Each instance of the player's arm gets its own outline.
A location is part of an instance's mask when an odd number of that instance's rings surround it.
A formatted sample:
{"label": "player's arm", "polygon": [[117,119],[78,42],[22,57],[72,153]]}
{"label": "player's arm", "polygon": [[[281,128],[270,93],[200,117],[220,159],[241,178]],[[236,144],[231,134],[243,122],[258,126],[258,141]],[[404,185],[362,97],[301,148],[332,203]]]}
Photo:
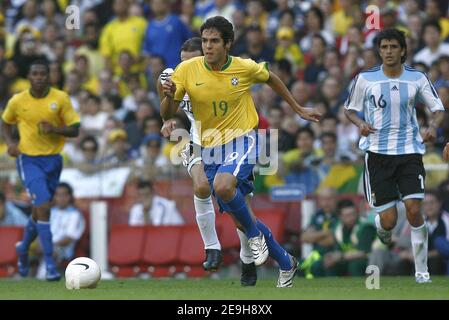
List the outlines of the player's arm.
{"label": "player's arm", "polygon": [[46,134],[56,134],[61,135],[67,137],[76,137],[79,135],[79,131],[80,123],[77,123],[69,126],[57,127],[53,126],[53,125],[46,121],[43,121],[39,123],[40,127],[41,133]]}
{"label": "player's arm", "polygon": [[160,110],[160,114],[163,120],[164,120],[164,124],[161,131],[164,137],[168,137],[176,126],[176,122],[172,119],[176,113],[179,107],[180,101],[174,99],[174,95],[176,91],[176,87],[175,83],[170,80],[172,79],[167,79],[163,85],[161,85],[161,92],[160,97],[164,97],[161,101]]}
{"label": "player's arm", "polygon": [[321,116],[319,112],[313,109],[300,106],[295,100],[288,89],[285,85],[280,79],[277,75],[270,71],[269,72],[269,77],[266,82],[278,95],[282,97],[297,114],[306,120],[318,122]]}
{"label": "player's arm", "polygon": [[14,125],[6,123],[4,120],[0,125],[1,125],[1,129],[2,135],[6,144],[7,144],[7,151],[9,155],[13,157],[17,157],[20,153],[19,149],[18,148],[18,141],[15,141],[13,131],[14,133]]}
{"label": "player's arm", "polygon": [[437,136],[437,130],[440,126],[443,120],[444,116],[444,111],[440,110],[436,110],[438,111],[433,112],[431,121],[429,124],[429,126],[424,133],[423,142],[423,143],[428,142],[433,142],[436,140]]}
{"label": "player's arm", "polygon": [[345,109],[345,114],[348,119],[355,125],[359,128],[359,133],[363,136],[367,136],[372,133],[376,133],[376,129],[359,117],[357,113],[363,111],[364,101],[364,90],[363,79],[358,74],[352,82],[350,90],[349,95],[344,105]]}

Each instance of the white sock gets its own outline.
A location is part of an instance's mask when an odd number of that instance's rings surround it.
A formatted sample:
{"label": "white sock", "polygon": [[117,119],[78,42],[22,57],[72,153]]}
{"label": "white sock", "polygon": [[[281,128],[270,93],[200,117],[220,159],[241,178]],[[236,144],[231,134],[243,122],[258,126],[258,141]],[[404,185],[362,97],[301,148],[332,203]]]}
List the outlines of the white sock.
{"label": "white sock", "polygon": [[206,249],[214,249],[221,250],[221,246],[217,236],[215,225],[215,213],[213,204],[211,196],[205,199],[198,198],[197,196],[194,196],[194,203],[196,214],[196,218],[199,229]]}
{"label": "white sock", "polygon": [[413,252],[415,263],[415,273],[428,273],[427,261],[428,249],[428,230],[427,225],[425,222],[422,226],[416,227],[411,227],[411,240]]}
{"label": "white sock", "polygon": [[249,264],[254,262],[254,259],[253,254],[248,244],[248,239],[244,232],[240,231],[242,230],[237,229],[237,233],[239,237],[241,246],[240,253],[240,258],[245,264]]}

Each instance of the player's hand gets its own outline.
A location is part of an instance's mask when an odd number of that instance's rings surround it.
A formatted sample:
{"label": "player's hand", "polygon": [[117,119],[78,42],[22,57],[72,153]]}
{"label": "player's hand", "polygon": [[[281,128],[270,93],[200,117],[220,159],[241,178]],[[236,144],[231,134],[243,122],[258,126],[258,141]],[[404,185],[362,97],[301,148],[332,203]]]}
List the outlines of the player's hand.
{"label": "player's hand", "polygon": [[436,140],[437,136],[436,129],[433,127],[427,127],[429,128],[425,129],[423,140],[423,143],[427,143],[428,142],[432,143]]}
{"label": "player's hand", "polygon": [[322,114],[316,110],[312,108],[302,108],[297,112],[300,117],[306,120],[314,122],[319,122],[320,119]]}
{"label": "player's hand", "polygon": [[444,161],[449,161],[449,142],[448,142],[445,147],[443,151],[443,157]]}
{"label": "player's hand", "polygon": [[162,91],[166,97],[168,97],[173,98],[176,91],[176,86],[174,82],[170,79],[167,79],[162,86]]}
{"label": "player's hand", "polygon": [[365,122],[363,122],[359,127],[359,131],[360,135],[365,136],[365,137],[369,135],[370,134],[374,133],[378,130],[376,129],[367,123]]}
{"label": "player's hand", "polygon": [[172,119],[167,119],[169,120],[164,121],[161,131],[162,135],[167,138],[171,136],[172,131],[176,129],[176,120]]}
{"label": "player's hand", "polygon": [[9,146],[8,144],[7,153],[12,157],[18,157],[20,154],[20,152],[17,144],[10,144]]}
{"label": "player's hand", "polygon": [[45,121],[41,121],[39,124],[39,128],[41,133],[44,134],[48,134],[52,133],[54,128],[49,122]]}

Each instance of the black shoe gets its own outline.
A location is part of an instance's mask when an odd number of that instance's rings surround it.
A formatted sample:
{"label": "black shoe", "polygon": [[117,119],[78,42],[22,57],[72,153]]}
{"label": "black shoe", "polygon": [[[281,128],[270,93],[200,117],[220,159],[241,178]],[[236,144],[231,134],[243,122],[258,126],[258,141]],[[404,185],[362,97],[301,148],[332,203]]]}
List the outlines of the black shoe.
{"label": "black shoe", "polygon": [[242,286],[255,286],[257,281],[257,273],[255,263],[246,264],[242,262],[242,266],[241,283]]}
{"label": "black shoe", "polygon": [[206,249],[206,259],[203,263],[203,268],[204,270],[213,272],[217,271],[222,261],[222,259],[221,250],[215,249]]}

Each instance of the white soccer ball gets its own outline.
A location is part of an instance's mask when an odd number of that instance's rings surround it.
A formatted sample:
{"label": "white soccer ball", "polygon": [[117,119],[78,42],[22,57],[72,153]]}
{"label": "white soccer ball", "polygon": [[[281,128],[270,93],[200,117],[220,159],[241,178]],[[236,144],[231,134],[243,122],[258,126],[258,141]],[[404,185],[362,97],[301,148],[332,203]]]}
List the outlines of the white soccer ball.
{"label": "white soccer ball", "polygon": [[170,78],[174,71],[172,68],[167,68],[161,73],[160,78],[160,79],[162,86],[166,81],[166,80]]}
{"label": "white soccer ball", "polygon": [[65,272],[66,288],[70,290],[88,288],[95,288],[101,277],[101,272],[99,267],[97,263],[93,260],[89,258],[85,257],[80,257],[71,261],[68,265]]}

